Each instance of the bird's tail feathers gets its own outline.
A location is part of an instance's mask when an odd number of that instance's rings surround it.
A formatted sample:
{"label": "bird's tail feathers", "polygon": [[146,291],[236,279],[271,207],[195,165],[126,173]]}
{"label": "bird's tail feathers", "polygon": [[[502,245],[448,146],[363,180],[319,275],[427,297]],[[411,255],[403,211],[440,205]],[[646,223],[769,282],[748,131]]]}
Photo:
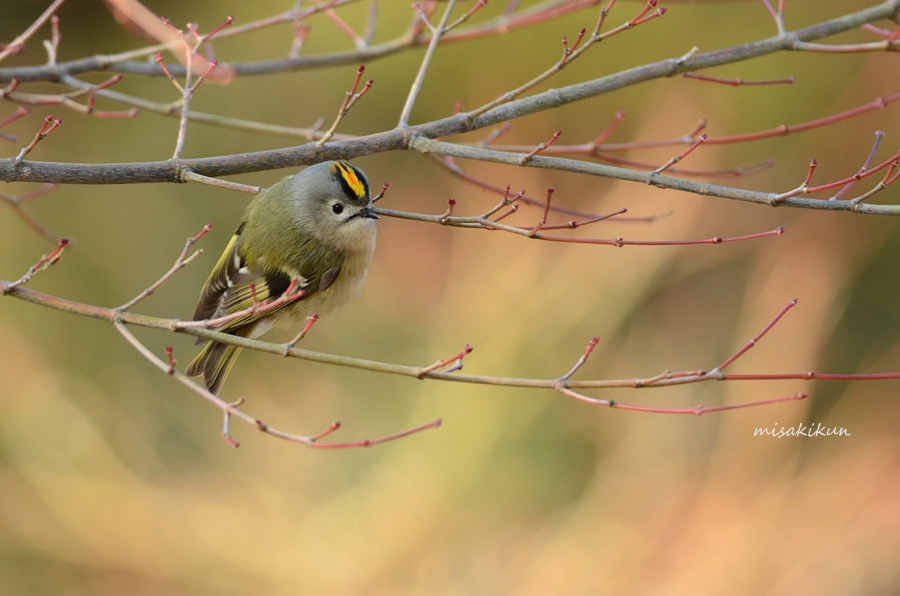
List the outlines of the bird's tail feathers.
{"label": "bird's tail feathers", "polygon": [[236,346],[215,342],[209,342],[189,365],[186,371],[187,376],[203,376],[206,388],[213,394],[218,394],[241,349]]}

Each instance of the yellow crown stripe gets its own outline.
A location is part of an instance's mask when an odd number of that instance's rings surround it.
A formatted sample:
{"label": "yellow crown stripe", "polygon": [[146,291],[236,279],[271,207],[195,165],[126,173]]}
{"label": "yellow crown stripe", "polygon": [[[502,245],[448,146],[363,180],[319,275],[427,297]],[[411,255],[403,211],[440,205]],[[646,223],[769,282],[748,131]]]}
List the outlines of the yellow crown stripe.
{"label": "yellow crown stripe", "polygon": [[352,190],[359,197],[365,196],[366,192],[365,187],[356,174],[353,168],[343,162],[336,162],[334,166],[337,173],[339,173],[347,183]]}

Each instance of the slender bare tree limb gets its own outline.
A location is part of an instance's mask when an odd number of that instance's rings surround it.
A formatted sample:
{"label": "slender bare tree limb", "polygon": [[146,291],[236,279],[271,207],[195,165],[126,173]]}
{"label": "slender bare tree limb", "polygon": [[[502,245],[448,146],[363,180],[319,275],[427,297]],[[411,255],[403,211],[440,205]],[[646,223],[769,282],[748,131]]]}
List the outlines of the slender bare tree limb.
{"label": "slender bare tree limb", "polygon": [[[876,6],[822,23],[757,42],[711,52],[695,54],[685,59],[674,58],[634,68],[609,76],[548,91],[500,105],[480,115],[462,113],[432,122],[349,139],[336,140],[321,148],[313,143],[289,148],[226,156],[174,161],[115,164],[75,164],[25,161],[17,165],[13,159],[0,160],[0,180],[92,184],[164,182],[182,182],[186,170],[213,177],[310,164],[329,159],[345,159],[393,150],[443,151],[447,154],[507,163],[510,155],[485,149],[452,147],[430,139],[489,127],[530,114],[654,79],[726,64],[792,48],[798,40],[807,41],[830,36],[875,20],[900,15],[900,0],[889,0]],[[560,169],[641,182],[701,194],[774,205],[770,194],[691,182],[660,176],[651,179],[648,173],[569,160],[550,161],[554,158],[538,156],[528,161],[527,166]],[[784,206],[850,211],[875,214],[897,214],[897,207],[834,201],[827,202],[794,197],[780,202]]]}
{"label": "slender bare tree limb", "polygon": [[[465,374],[432,369],[428,366],[410,366],[312,351],[270,342],[245,338],[196,326],[179,327],[179,319],[169,319],[120,311],[116,309],[88,305],[42,293],[18,285],[7,290],[5,295],[72,314],[123,324],[183,333],[204,339],[237,346],[243,348],[316,362],[420,379],[430,379],[463,383],[528,388],[556,389],[557,378],[549,379],[526,378]],[[751,374],[723,373],[720,366],[712,369],[675,372],[665,371],[652,377],[603,380],[566,380],[567,387],[575,389],[639,388],[660,387],[710,381],[751,381],[795,379],[800,380],[830,380],[849,381],[900,379],[900,372],[847,374],[811,372]],[[732,357],[724,362],[731,364],[736,358]],[[741,348],[739,356],[746,352],[746,346]]]}

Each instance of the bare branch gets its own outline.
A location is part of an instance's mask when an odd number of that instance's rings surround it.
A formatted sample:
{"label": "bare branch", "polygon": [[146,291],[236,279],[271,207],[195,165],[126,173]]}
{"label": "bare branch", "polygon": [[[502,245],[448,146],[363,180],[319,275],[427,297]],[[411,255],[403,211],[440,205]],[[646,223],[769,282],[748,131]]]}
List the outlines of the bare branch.
{"label": "bare branch", "polygon": [[58,9],[65,0],[54,0],[51,4],[26,31],[17,37],[4,48],[0,49],[0,61],[11,55],[19,53],[22,49],[25,43]]}
{"label": "bare branch", "polygon": [[447,31],[447,24],[450,16],[456,3],[456,0],[448,0],[447,4],[440,22],[438,26],[433,30],[433,35],[422,61],[418,72],[413,82],[400,116],[398,124],[398,127],[404,127],[408,125],[409,119],[414,105],[422,86],[424,79],[442,35]]}

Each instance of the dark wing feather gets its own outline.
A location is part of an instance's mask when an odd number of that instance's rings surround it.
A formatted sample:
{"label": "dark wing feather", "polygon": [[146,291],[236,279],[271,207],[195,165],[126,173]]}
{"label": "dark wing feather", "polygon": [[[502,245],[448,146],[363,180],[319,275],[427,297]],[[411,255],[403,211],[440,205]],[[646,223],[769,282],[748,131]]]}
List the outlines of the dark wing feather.
{"label": "dark wing feather", "polygon": [[229,288],[229,281],[239,274],[239,269],[243,266],[239,251],[241,234],[243,227],[243,223],[233,236],[202,289],[199,301],[194,314],[193,320],[204,320],[214,317],[220,310],[222,303],[222,299]]}

